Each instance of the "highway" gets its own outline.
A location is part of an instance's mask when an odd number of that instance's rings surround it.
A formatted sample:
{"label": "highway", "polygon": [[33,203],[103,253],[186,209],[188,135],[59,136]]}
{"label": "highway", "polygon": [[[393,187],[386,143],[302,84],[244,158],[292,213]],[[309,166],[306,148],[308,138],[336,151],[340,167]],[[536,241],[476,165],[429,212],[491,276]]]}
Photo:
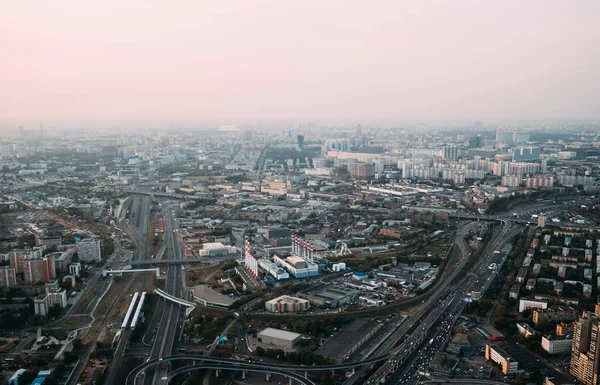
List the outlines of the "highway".
{"label": "highway", "polygon": [[[426,318],[402,344],[394,350],[392,357],[369,378],[367,384],[385,383],[390,384],[416,384],[419,377],[418,372],[426,370],[437,351],[445,342],[449,336],[451,327],[466,305],[465,299],[474,286],[487,288],[496,274],[496,270],[490,269],[489,265],[497,255],[494,251],[511,247],[508,243],[515,234],[520,231],[522,227],[507,222],[500,231],[495,233],[492,239],[485,248],[481,258],[474,264],[472,270],[440,300],[437,305]],[[436,344],[432,347],[427,346]]]}
{"label": "highway", "polygon": [[[159,301],[162,310],[159,323],[156,329],[150,360],[159,359],[171,355],[175,340],[181,338],[184,316],[184,306],[161,298]],[[176,259],[183,259],[184,248],[183,241],[180,234],[178,224],[174,217],[173,208],[167,204],[163,205],[165,217],[165,237],[169,258]],[[164,291],[173,296],[180,298],[183,296],[183,266],[171,264],[167,268]],[[161,385],[169,383],[167,374],[169,369],[168,364],[160,364],[154,371],[154,373],[146,377],[146,384]]]}
{"label": "highway", "polygon": [[265,368],[261,368],[243,367],[220,364],[214,364],[210,365],[206,364],[196,365],[181,368],[169,373],[169,380],[181,374],[193,371],[206,369],[219,371],[220,370],[238,371],[247,372],[255,372],[273,374],[284,376],[290,379],[290,384],[292,379],[303,385],[315,385],[314,382],[298,374],[281,369]]}
{"label": "highway", "polygon": [[[388,352],[389,348],[402,339],[406,334],[421,318],[425,313],[436,305],[443,293],[446,293],[451,282],[455,280],[458,275],[462,270],[469,259],[469,254],[464,239],[467,234],[478,226],[477,222],[467,222],[459,227],[454,239],[454,245],[459,247],[461,254],[461,260],[449,276],[444,279],[423,305],[390,336],[373,354],[375,356],[383,356]],[[362,367],[351,377],[343,385],[348,385],[361,384],[368,369],[367,367]],[[452,250],[450,249],[448,253],[448,257]]]}
{"label": "highway", "polygon": [[293,372],[305,372],[326,371],[348,369],[380,362],[387,359],[387,355],[375,357],[355,362],[346,362],[338,364],[334,364],[315,366],[294,365],[284,364],[260,363],[249,361],[244,361],[235,359],[200,355],[183,354],[149,360],[138,366],[128,374],[126,384],[131,385],[135,384],[135,378],[143,372],[152,367],[173,361],[191,361],[204,362],[197,365],[204,365],[204,363],[225,364],[241,366],[251,368],[267,370],[270,369],[278,369]]}

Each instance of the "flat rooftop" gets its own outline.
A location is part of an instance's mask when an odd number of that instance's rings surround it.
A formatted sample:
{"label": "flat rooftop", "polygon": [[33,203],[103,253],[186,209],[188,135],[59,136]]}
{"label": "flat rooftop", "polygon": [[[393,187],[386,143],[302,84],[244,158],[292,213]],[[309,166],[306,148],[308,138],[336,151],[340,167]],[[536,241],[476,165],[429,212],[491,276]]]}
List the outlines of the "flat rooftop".
{"label": "flat rooftop", "polygon": [[324,356],[328,356],[338,361],[343,361],[346,357],[347,353],[354,347],[378,325],[377,321],[372,321],[368,319],[359,319],[349,324],[339,333],[325,344],[320,354]]}
{"label": "flat rooftop", "polygon": [[269,327],[264,329],[258,333],[258,337],[269,337],[292,341],[300,337],[301,334],[284,330],[272,328]]}
{"label": "flat rooftop", "polygon": [[224,245],[220,242],[214,242],[210,243],[205,243],[202,245],[205,250],[219,249],[224,247]]}
{"label": "flat rooftop", "polygon": [[216,303],[223,304],[228,306],[232,305],[235,301],[234,299],[222,294],[215,291],[207,285],[199,285],[194,287],[194,296],[201,298],[206,301]]}

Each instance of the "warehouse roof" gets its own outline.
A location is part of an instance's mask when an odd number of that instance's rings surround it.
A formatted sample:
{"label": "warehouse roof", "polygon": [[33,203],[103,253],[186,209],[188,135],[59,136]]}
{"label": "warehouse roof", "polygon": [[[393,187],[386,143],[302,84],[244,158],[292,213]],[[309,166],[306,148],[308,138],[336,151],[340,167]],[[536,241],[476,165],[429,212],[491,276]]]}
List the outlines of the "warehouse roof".
{"label": "warehouse roof", "polygon": [[268,337],[277,338],[285,340],[292,341],[296,339],[301,336],[301,334],[284,330],[272,328],[266,328],[258,333],[258,337]]}

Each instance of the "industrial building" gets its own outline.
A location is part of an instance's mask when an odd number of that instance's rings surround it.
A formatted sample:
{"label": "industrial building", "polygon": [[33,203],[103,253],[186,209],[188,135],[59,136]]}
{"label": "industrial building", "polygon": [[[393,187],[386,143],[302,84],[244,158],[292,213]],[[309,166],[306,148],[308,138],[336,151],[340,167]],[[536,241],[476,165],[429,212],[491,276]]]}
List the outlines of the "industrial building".
{"label": "industrial building", "polygon": [[278,348],[288,349],[289,350],[294,349],[294,345],[301,339],[301,334],[274,328],[266,328],[257,334],[258,341],[265,345],[272,346]]}
{"label": "industrial building", "polygon": [[343,328],[341,332],[327,342],[319,353],[324,356],[330,358],[336,362],[342,362],[346,360],[374,335],[381,329],[382,323],[369,319],[358,319]]}
{"label": "industrial building", "polygon": [[215,291],[207,285],[199,285],[194,287],[193,292],[193,298],[194,302],[202,304],[203,306],[227,309],[236,301],[228,296],[222,294]]}
{"label": "industrial building", "polygon": [[309,262],[301,257],[294,255],[290,256],[285,259],[277,255],[274,256],[274,261],[282,266],[289,274],[298,279],[313,277],[318,276],[319,272],[318,267],[315,263]]}
{"label": "industrial building", "polygon": [[214,242],[210,243],[204,243],[199,251],[199,256],[204,257],[208,257],[225,256],[237,253],[237,249],[233,246],[226,246],[219,242]]}
{"label": "industrial building", "polygon": [[282,267],[271,261],[267,259],[263,258],[263,259],[258,260],[258,266],[274,278],[279,281],[283,281],[287,280],[291,277]]}
{"label": "industrial building", "polygon": [[352,289],[337,285],[333,285],[329,286],[321,287],[299,295],[302,297],[309,300],[312,305],[317,306],[330,306],[334,308],[349,302],[355,297],[357,297],[361,294],[361,290]]}

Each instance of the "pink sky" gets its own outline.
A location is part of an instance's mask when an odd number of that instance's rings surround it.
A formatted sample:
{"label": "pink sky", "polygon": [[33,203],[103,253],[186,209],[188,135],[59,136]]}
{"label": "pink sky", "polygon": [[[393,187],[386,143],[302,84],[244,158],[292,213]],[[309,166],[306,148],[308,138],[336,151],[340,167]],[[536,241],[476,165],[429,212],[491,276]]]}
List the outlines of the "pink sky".
{"label": "pink sky", "polygon": [[352,1],[253,1],[161,0],[45,1],[17,0],[0,3],[0,122],[15,124],[23,122],[172,121],[199,121],[240,122],[274,121],[395,120],[600,118],[600,0],[556,1],[552,0]]}

